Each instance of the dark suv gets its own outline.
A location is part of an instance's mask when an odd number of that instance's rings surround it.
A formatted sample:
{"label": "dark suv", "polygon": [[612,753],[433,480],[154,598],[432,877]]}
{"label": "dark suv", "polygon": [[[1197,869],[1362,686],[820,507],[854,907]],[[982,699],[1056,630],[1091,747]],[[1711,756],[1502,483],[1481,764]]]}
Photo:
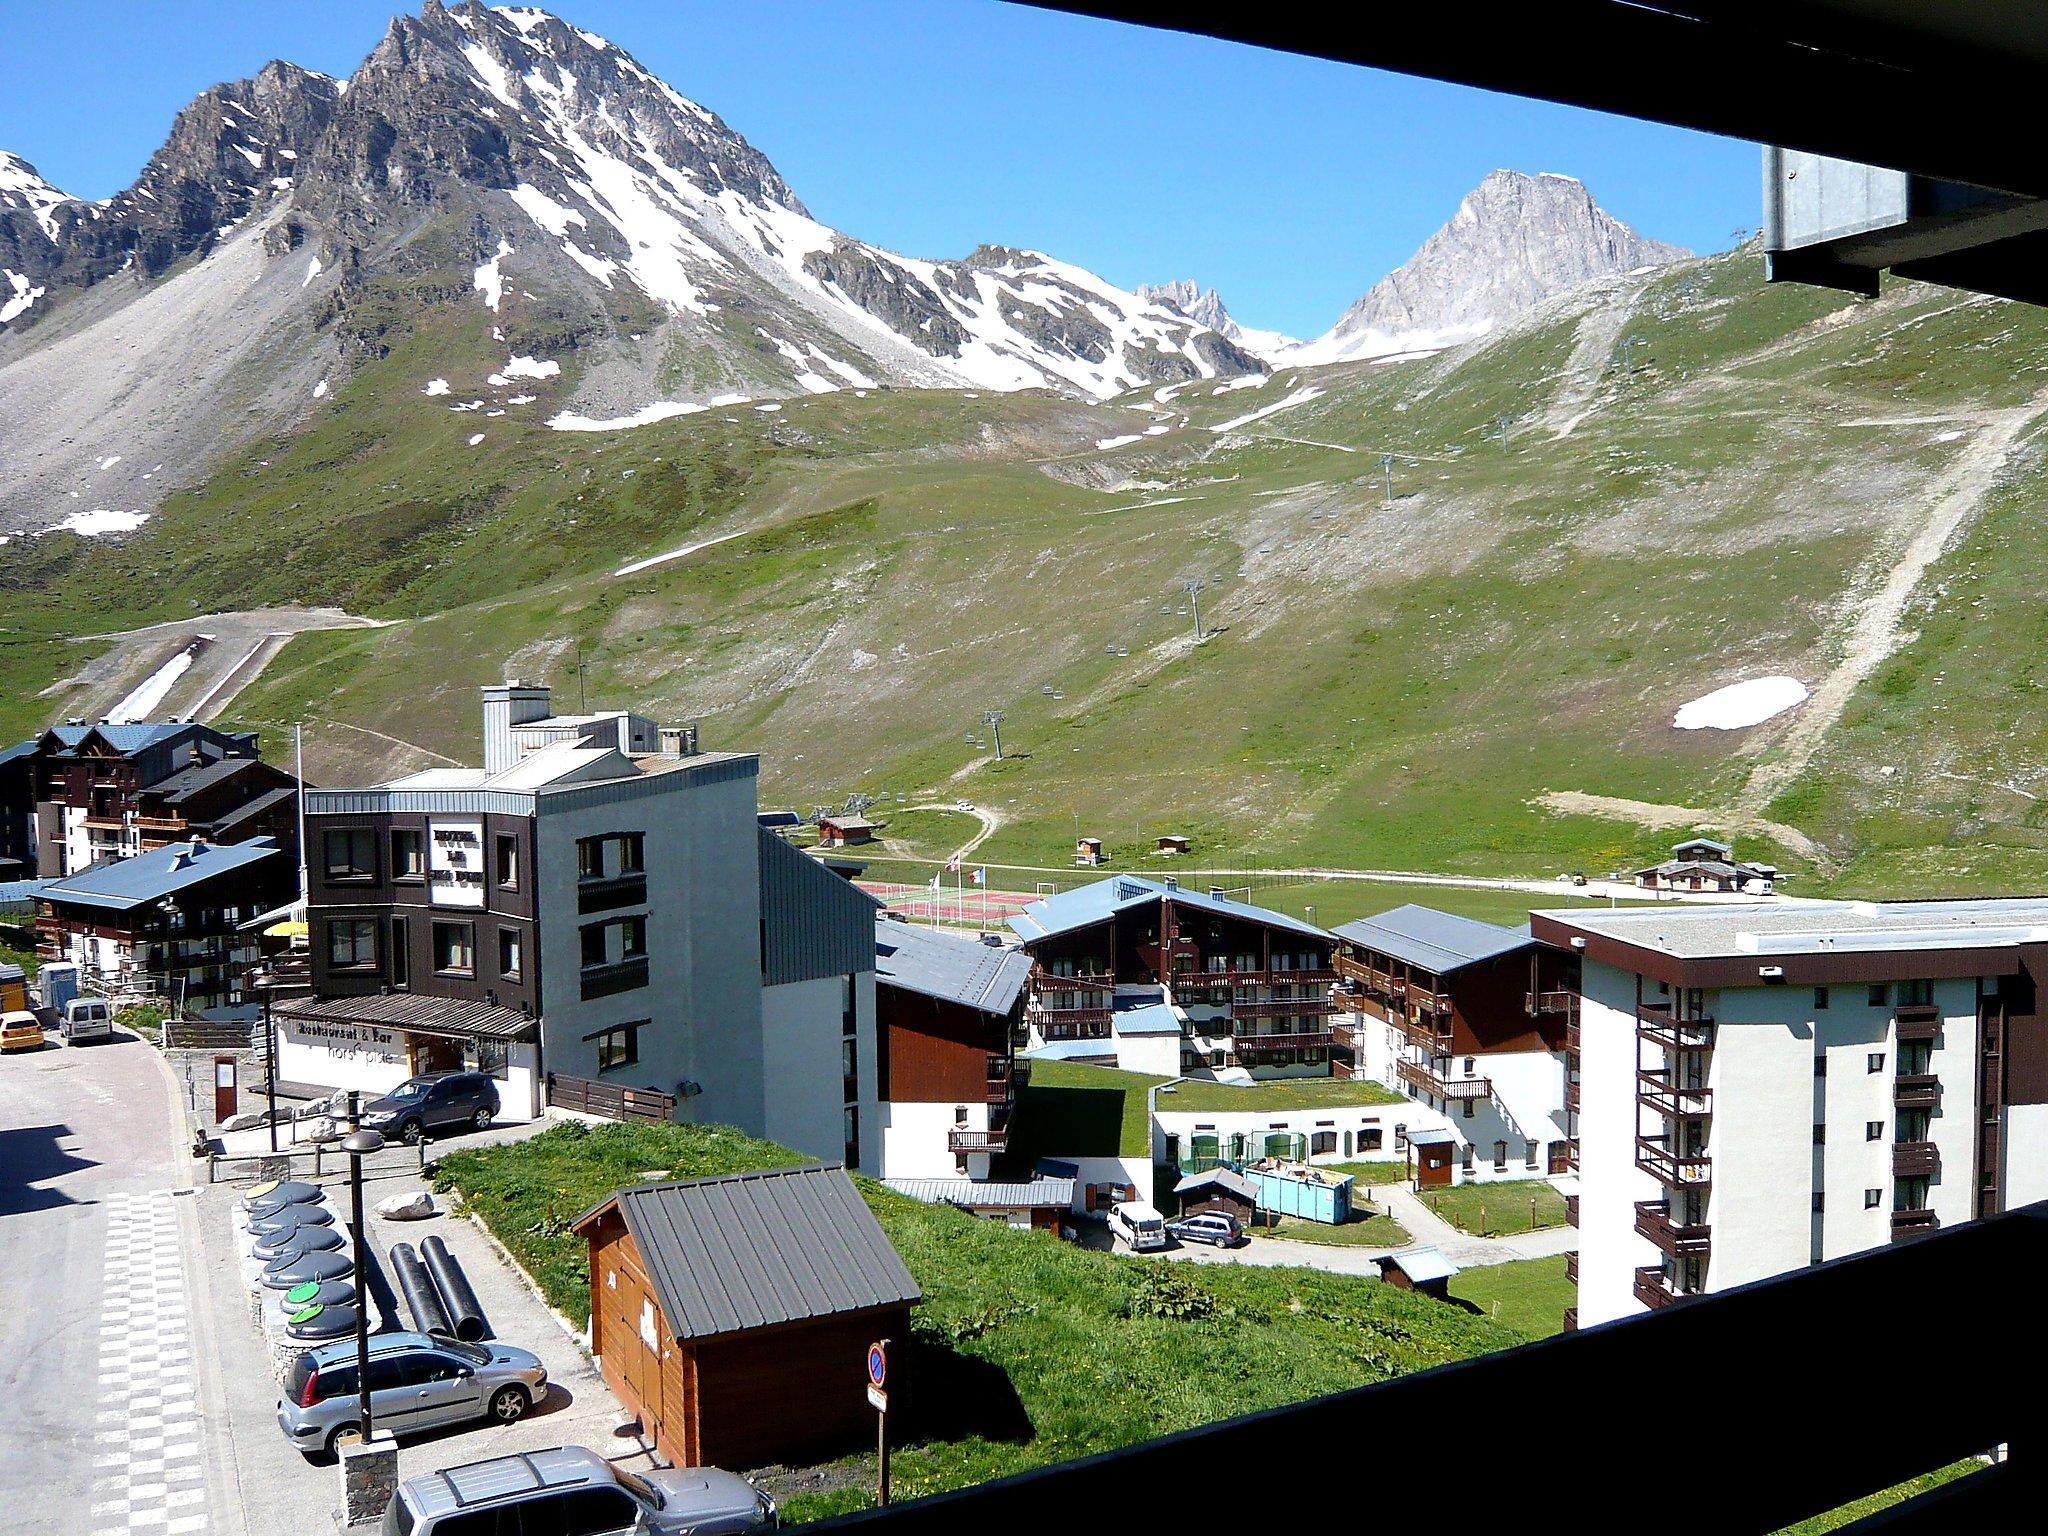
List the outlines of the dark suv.
{"label": "dark suv", "polygon": [[494,1080],[480,1072],[454,1072],[413,1077],[361,1109],[361,1124],[412,1145],[424,1136],[445,1131],[487,1129],[499,1111],[500,1099]]}

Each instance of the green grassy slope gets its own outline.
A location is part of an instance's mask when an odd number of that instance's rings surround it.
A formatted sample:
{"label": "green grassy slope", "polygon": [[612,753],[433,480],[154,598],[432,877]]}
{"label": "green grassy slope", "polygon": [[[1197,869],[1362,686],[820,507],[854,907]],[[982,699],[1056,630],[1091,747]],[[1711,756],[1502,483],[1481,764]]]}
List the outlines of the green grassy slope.
{"label": "green grassy slope", "polygon": [[[450,376],[456,402],[509,350],[559,351],[566,317],[513,312],[501,343],[473,294],[391,313],[371,357],[298,438],[258,448],[124,543],[47,540],[0,570],[0,726],[35,723],[34,691],[83,659],[78,633],[287,597],[342,603],[395,624],[299,638],[232,710],[233,722],[270,730],[307,718],[313,776],[333,783],[399,766],[407,743],[460,760],[474,757],[473,686],[512,672],[704,724],[706,744],[762,751],[765,799],[807,807],[860,790],[991,806],[1004,820],[978,859],[1058,866],[1082,831],[1127,852],[1177,830],[1217,861],[1532,874],[1619,868],[1673,840],[1639,819],[1553,812],[1538,797],[1558,790],[1705,810],[1720,829],[1785,722],[1737,733],[1672,731],[1676,706],[1731,680],[1782,670],[1816,684],[1840,658],[1847,623],[1925,518],[1931,491],[1964,466],[1986,413],[2027,401],[2048,361],[2048,324],[2034,311],[1903,285],[1871,305],[1763,283],[1749,251],[1645,277],[1623,295],[1634,356],[1584,356],[1573,312],[1442,357],[1282,374],[1260,389],[1145,391],[1097,407],[1031,396],[881,390],[706,412],[626,432],[571,435],[540,424],[574,388],[573,367],[521,413],[488,421],[419,395],[424,378]],[[2027,437],[1931,576],[1903,643],[1767,814],[1820,840],[1826,864],[1745,824],[1742,851],[1854,889],[2043,883],[2048,871],[2028,764],[2042,761],[2027,640],[2038,625],[2037,447]],[[624,563],[731,534],[690,557],[617,576]],[[1193,644],[1187,578],[1201,578],[1209,638]],[[1214,430],[1309,387],[1323,393],[1276,415]],[[992,761],[979,716],[1001,708],[1006,759]],[[950,824],[909,835],[910,852],[942,854]],[[1378,480],[1381,452],[1397,454],[1391,506]],[[1106,452],[1094,444],[1164,428]]]}

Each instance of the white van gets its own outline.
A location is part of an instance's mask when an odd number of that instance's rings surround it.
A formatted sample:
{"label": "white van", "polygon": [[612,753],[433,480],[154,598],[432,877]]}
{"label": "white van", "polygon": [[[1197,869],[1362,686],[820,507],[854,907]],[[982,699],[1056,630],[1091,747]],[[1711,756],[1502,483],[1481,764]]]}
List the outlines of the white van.
{"label": "white van", "polygon": [[60,1024],[60,1035],[66,1046],[112,1038],[112,1010],[109,1001],[99,998],[75,998],[66,1005]]}
{"label": "white van", "polygon": [[1169,1241],[1162,1213],[1148,1203],[1134,1201],[1117,1203],[1110,1209],[1109,1222],[1112,1233],[1123,1240],[1127,1247],[1134,1251],[1146,1251],[1167,1247]]}

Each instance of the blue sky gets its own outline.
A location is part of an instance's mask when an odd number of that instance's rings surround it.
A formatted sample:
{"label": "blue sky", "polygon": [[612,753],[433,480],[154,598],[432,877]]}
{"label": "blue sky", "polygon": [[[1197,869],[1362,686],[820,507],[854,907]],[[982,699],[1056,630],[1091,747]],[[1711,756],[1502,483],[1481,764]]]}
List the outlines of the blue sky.
{"label": "blue sky", "polygon": [[[1389,74],[981,0],[556,0],[554,12],[623,46],[685,94],[714,110],[769,155],[816,216],[865,240],[921,256],[958,256],[981,241],[1042,249],[1126,285],[1189,275],[1216,286],[1243,323],[1314,335],[1453,213],[1462,194],[1495,166],[1578,175],[1603,205],[1648,235],[1708,251],[1759,220],[1757,150],[1745,144]],[[0,0],[0,145],[30,160],[57,187],[95,198],[125,187],[162,140],[176,111],[208,84],[252,74],[273,56],[345,77],[376,43],[395,7],[390,0],[118,0],[51,6],[46,0]]]}

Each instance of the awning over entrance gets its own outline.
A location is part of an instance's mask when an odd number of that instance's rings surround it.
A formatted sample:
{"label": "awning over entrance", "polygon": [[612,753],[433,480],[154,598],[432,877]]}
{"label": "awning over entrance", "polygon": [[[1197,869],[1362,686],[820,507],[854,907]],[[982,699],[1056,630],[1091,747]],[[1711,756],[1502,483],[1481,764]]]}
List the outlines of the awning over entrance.
{"label": "awning over entrance", "polygon": [[463,1039],[484,1038],[529,1042],[538,1039],[538,1020],[515,1010],[481,1002],[393,993],[339,998],[299,1000],[275,1006],[274,1017],[314,1025],[354,1025]]}

